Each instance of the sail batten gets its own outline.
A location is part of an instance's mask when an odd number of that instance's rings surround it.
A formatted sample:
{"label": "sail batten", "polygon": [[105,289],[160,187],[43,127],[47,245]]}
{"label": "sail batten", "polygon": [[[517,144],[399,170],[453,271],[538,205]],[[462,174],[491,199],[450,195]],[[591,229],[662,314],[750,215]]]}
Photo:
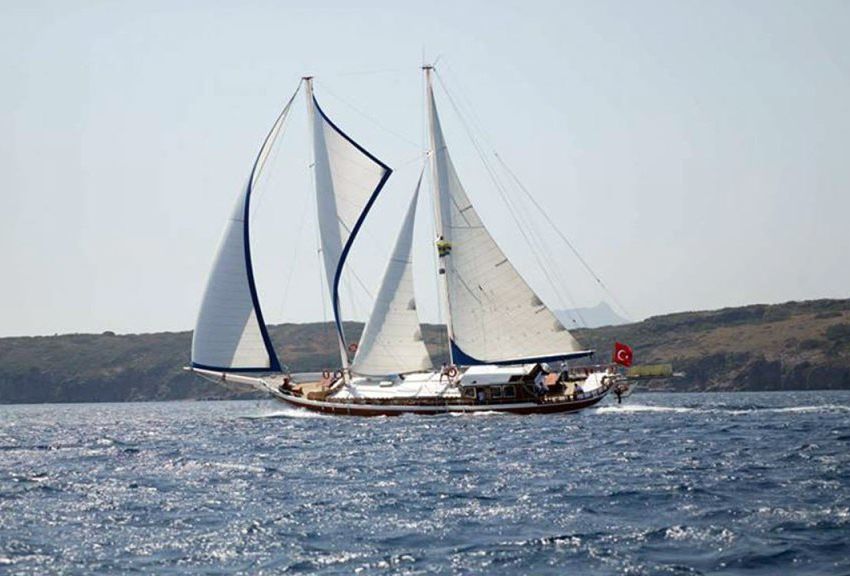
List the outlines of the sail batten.
{"label": "sail batten", "polygon": [[429,354],[422,338],[420,325],[415,303],[412,263],[412,251],[416,209],[421,179],[421,175],[401,228],[392,254],[387,266],[372,312],[364,329],[357,352],[351,367],[354,373],[369,376],[382,376],[428,370],[433,367]]}
{"label": "sail batten", "polygon": [[489,233],[462,186],[446,146],[430,80],[430,70],[426,70],[427,78],[427,99],[430,134],[432,182],[436,207],[437,242],[452,361],[462,365],[491,364],[509,364],[570,358],[589,355],[590,351],[584,350],[528,285]]}
{"label": "sail batten", "polygon": [[339,289],[346,260],[356,237],[366,217],[392,172],[390,168],[340,129],[323,111],[312,92],[312,82],[307,80],[308,107],[311,116],[316,196],[323,260],[334,316],[343,367],[348,367],[348,351],[342,323]]}

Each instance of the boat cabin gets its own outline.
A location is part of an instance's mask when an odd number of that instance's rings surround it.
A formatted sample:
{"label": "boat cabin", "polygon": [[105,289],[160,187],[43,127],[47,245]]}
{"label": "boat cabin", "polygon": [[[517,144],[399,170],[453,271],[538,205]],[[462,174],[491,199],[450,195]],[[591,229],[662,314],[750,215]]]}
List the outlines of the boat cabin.
{"label": "boat cabin", "polygon": [[480,403],[506,403],[526,401],[550,394],[562,393],[564,389],[559,372],[550,371],[547,367],[541,364],[526,364],[511,366],[477,366],[468,368],[458,381],[461,394],[465,399]]}

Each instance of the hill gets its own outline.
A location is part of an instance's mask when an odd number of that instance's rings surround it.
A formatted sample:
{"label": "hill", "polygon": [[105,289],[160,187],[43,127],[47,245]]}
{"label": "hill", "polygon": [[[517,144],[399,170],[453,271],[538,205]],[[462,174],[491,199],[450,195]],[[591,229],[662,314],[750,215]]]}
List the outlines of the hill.
{"label": "hill", "polygon": [[610,350],[615,340],[630,343],[634,348],[637,361],[641,363],[672,362],[675,370],[685,372],[684,378],[655,383],[655,389],[695,391],[826,389],[850,388],[850,300],[819,300],[775,305],[755,305],[704,312],[691,312],[652,317],[638,323],[621,326],[575,331],[577,337],[597,350]]}
{"label": "hill", "polygon": [[[735,390],[850,389],[850,300],[822,300],[771,305],[757,305],[711,311],[682,313],[653,317],[638,323],[573,331],[582,343],[599,351],[597,361],[606,361],[615,339],[632,344],[638,363],[673,362],[675,370],[686,372],[683,378],[651,383],[648,387],[661,390]],[[181,368],[187,363],[191,340],[191,332],[121,335],[110,333],[97,334],[0,338],[0,403],[198,399],[245,397],[245,392],[232,391],[184,372]],[[327,323],[275,325],[269,331],[281,358],[294,371],[315,371],[337,365],[333,327]],[[425,324],[422,332],[434,358],[441,358],[446,345],[442,327]],[[355,341],[362,330],[361,323],[346,323],[346,333]]]}

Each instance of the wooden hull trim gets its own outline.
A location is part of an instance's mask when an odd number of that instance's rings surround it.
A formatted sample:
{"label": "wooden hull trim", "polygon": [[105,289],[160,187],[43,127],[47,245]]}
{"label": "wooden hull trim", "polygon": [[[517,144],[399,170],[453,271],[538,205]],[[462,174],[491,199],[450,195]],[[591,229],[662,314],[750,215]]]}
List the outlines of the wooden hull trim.
{"label": "wooden hull trim", "polygon": [[372,404],[311,400],[301,397],[277,393],[273,394],[275,398],[290,405],[320,413],[335,415],[362,416],[396,416],[408,414],[436,415],[450,413],[468,414],[472,413],[501,412],[516,414],[545,414],[577,411],[595,405],[607,395],[609,388],[602,393],[581,399],[559,402],[524,402],[497,404],[455,404],[433,405],[398,404]]}

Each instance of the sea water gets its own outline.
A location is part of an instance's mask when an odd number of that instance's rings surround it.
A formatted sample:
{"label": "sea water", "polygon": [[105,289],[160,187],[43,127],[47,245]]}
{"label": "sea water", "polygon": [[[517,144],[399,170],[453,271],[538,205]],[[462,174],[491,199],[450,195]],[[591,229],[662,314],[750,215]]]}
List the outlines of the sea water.
{"label": "sea water", "polygon": [[639,391],[619,406],[611,402],[573,415],[519,416],[497,414],[363,419],[312,415],[268,401],[0,406],[0,573],[200,573],[245,574],[275,573],[758,574],[850,574],[850,392],[730,394],[643,394]]}

